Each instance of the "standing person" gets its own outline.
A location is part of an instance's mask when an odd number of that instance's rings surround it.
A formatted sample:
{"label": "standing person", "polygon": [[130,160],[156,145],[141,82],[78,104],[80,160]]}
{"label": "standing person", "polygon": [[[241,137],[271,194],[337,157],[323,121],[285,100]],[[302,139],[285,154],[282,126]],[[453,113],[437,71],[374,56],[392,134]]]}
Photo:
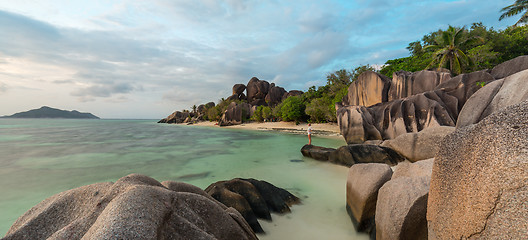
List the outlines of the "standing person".
{"label": "standing person", "polygon": [[307,132],[309,141],[308,145],[311,145],[311,139],[312,129],[311,124],[308,124],[308,127]]}

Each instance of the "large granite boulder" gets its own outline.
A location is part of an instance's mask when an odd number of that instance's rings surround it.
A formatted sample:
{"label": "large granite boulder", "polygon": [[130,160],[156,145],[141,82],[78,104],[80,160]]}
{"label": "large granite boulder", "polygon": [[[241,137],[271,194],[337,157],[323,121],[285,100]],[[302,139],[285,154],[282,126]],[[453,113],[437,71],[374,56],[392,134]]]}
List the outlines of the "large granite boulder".
{"label": "large granite boulder", "polygon": [[354,106],[348,106],[342,107],[336,112],[341,134],[349,144],[363,142],[367,140],[379,140],[392,139],[402,134],[410,132],[418,132],[426,128],[438,126],[455,126],[457,114],[457,99],[441,90],[436,90],[414,95],[409,97],[375,105],[370,107]]}
{"label": "large granite boulder", "polygon": [[427,239],[428,234],[426,218],[427,208],[427,202],[430,183],[433,159],[412,163],[404,162],[397,165],[391,179],[380,188],[376,208],[375,225],[376,223],[376,239],[380,240],[415,239]]}
{"label": "large granite boulder", "polygon": [[381,74],[374,72],[370,71],[366,71],[358,76],[357,80],[351,83],[348,90],[348,103],[351,105],[370,106],[379,103],[383,102],[387,102],[387,98],[391,80],[387,77]]}
{"label": "large granite boulder", "polygon": [[232,89],[232,95],[235,95],[239,96],[246,90],[246,86],[243,84],[235,84]]}
{"label": "large granite boulder", "polygon": [[308,144],[306,144],[301,148],[301,152],[303,156],[312,158],[316,160],[323,161],[328,161],[329,159],[330,154],[336,151],[336,149],[317,146]]}
{"label": "large granite boulder", "polygon": [[[251,78],[247,85],[246,89],[247,93],[247,100],[253,105],[259,104],[261,105],[265,105],[265,98],[269,91],[270,86],[269,82],[262,80],[257,79],[259,78],[254,77],[252,78]],[[255,103],[257,104],[252,104]]]}
{"label": "large granite boulder", "polygon": [[502,63],[494,67],[491,71],[491,75],[496,79],[501,79],[509,76],[521,71],[528,69],[528,55],[523,55],[525,56],[520,56],[510,60]]}
{"label": "large granite boulder", "polygon": [[284,88],[275,86],[276,85],[272,83],[269,89],[268,93],[265,98],[266,103],[270,106],[273,107],[280,103],[281,102],[284,95],[285,94],[287,94],[286,90]]}
{"label": "large granite boulder", "polygon": [[343,146],[334,151],[329,154],[328,160],[329,162],[349,167],[355,164],[362,163],[384,163],[390,165],[395,165],[399,162],[406,160],[402,156],[393,150],[389,148],[384,147],[375,145],[359,144],[352,144],[345,146]]}
{"label": "large granite boulder", "polygon": [[509,76],[503,79],[497,80],[486,85],[481,89],[470,97],[462,109],[456,125],[458,128],[477,123],[494,112],[503,109],[508,106],[519,103],[527,99],[528,99],[528,69]]}
{"label": "large granite boulder", "polygon": [[528,100],[493,113],[478,123],[467,127],[461,128],[444,138],[443,144],[435,158],[430,188],[427,215],[429,234],[429,239],[525,239],[528,234],[528,179],[528,115]]}
{"label": "large granite boulder", "polygon": [[486,71],[479,71],[466,74],[461,74],[442,83],[443,84],[438,85],[436,89],[440,89],[444,91],[450,95],[457,98],[458,102],[457,112],[460,112],[463,106],[470,97],[481,88],[479,84],[487,84],[496,80]]}
{"label": "large granite boulder", "polygon": [[229,208],[210,197],[202,190],[189,184],[168,182],[164,185],[151,178],[141,175],[134,174],[121,178],[117,182],[98,183],[81,187],[57,194],[39,203],[19,218],[11,227],[3,239],[153,239],[258,239],[240,213],[233,208]]}
{"label": "large granite boulder", "polygon": [[374,163],[367,164],[356,164],[350,167],[347,178],[346,193],[347,212],[348,212],[357,231],[369,233],[373,233],[375,229],[374,219],[376,211],[376,204],[379,190],[386,182],[390,180],[393,173],[389,165]]}
{"label": "large granite boulder", "polygon": [[220,126],[225,126],[241,124],[244,120],[245,119],[249,118],[250,110],[250,105],[246,103],[239,103],[233,102],[229,104],[227,109],[224,113],[219,123]]}
{"label": "large granite boulder", "polygon": [[434,90],[437,86],[451,78],[450,72],[440,72],[434,71],[424,70],[412,73],[405,71],[400,71],[393,73],[393,79],[392,77],[390,88],[388,92],[388,101],[404,98],[417,94],[425,92]]}
{"label": "large granite boulder", "polygon": [[428,128],[416,133],[407,133],[400,135],[393,139],[387,140],[379,145],[390,148],[394,150],[410,161],[413,162],[426,159],[433,158],[436,154],[443,138],[454,131],[456,127],[446,126],[440,126]]}
{"label": "large granite boulder", "polygon": [[166,118],[160,120],[158,123],[182,123],[191,115],[190,112],[183,112],[177,111],[173,113]]}
{"label": "large granite boulder", "polygon": [[262,228],[258,222],[257,218],[262,218],[267,220],[271,220],[270,212],[283,213],[291,212],[289,207],[296,203],[300,203],[300,199],[283,189],[275,186],[267,182],[253,179],[244,179],[236,178],[228,181],[219,181],[208,186],[205,191],[215,199],[229,207],[236,209],[244,218],[255,232],[260,233],[264,232]]}
{"label": "large granite boulder", "polygon": [[345,139],[348,144],[362,143],[368,140],[381,140],[382,138],[380,131],[376,127],[376,121],[367,108],[363,106],[344,106],[337,109],[337,119],[340,130],[340,133]]}

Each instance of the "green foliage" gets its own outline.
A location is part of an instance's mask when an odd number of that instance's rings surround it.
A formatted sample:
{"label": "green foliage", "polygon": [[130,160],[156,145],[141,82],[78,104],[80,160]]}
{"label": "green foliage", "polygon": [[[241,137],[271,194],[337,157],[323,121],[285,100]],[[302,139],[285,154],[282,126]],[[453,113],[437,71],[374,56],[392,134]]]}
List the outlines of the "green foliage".
{"label": "green foliage", "polygon": [[277,106],[280,106],[276,115],[276,116],[280,117],[283,121],[294,121],[298,122],[303,120],[306,118],[305,115],[305,111],[306,105],[302,102],[301,97],[297,96],[291,96],[286,99],[280,104]]}
{"label": "green foliage", "polygon": [[[492,28],[487,28],[481,23],[473,23],[468,31],[463,28],[450,27],[450,29],[433,32],[424,36],[421,41],[411,42],[407,48],[410,52],[410,56],[387,61],[385,66],[379,72],[389,77],[395,72],[401,70],[413,72],[427,69],[429,64],[436,56],[437,64],[441,64],[442,57],[446,56],[443,66],[459,68],[453,72],[468,72],[486,69],[490,69],[501,63],[519,56],[528,54],[528,26],[510,27],[504,30],[497,31]],[[458,58],[458,64],[454,57],[448,54],[455,53],[456,48],[466,55],[468,59],[466,59],[462,56]],[[450,51],[448,46],[441,48],[437,47],[445,42],[445,36],[447,36],[447,41],[450,45],[452,39],[454,44]],[[459,30],[461,30],[456,37],[453,35]],[[430,47],[434,45],[436,46],[436,51],[432,51],[435,47]],[[467,60],[466,64],[462,63]]]}
{"label": "green foliage", "polygon": [[440,35],[435,38],[435,44],[429,45],[424,48],[424,50],[433,50],[432,60],[429,66],[436,64],[438,64],[438,68],[446,66],[450,69],[452,73],[459,74],[463,72],[464,67],[473,67],[473,62],[462,49],[464,44],[473,44],[469,42],[483,41],[480,37],[468,38],[467,32],[465,28],[466,27],[458,28],[449,25],[449,28]]}
{"label": "green foliage", "polygon": [[513,4],[503,8],[502,10],[500,11],[504,13],[500,16],[499,21],[507,17],[511,17],[522,13],[521,18],[512,26],[516,26],[520,24],[524,24],[528,23],[528,0],[516,0]]}

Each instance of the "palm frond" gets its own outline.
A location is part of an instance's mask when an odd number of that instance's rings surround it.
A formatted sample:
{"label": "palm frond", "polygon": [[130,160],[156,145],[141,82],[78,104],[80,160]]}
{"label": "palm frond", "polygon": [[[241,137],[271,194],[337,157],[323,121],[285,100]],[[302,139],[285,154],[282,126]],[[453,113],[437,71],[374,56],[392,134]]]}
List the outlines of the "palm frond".
{"label": "palm frond", "polygon": [[513,25],[516,26],[521,23],[528,23],[528,11],[526,12],[525,12],[521,18]]}

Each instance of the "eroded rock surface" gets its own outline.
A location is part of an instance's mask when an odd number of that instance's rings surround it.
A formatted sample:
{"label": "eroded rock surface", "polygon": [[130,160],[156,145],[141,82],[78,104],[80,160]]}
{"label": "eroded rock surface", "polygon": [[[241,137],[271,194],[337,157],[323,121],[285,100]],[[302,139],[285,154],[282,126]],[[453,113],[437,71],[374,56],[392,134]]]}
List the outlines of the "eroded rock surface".
{"label": "eroded rock surface", "polygon": [[491,114],[477,124],[462,128],[445,137],[434,163],[428,202],[427,217],[429,232],[429,239],[522,239],[528,236],[528,192],[528,120],[528,101],[524,101]]}
{"label": "eroded rock surface", "polygon": [[518,72],[503,79],[497,80],[486,85],[480,90],[470,97],[462,109],[456,126],[458,128],[477,123],[494,112],[505,108],[508,106],[516,104],[528,99],[528,70],[523,70],[525,71]]}
{"label": "eroded rock surface", "polygon": [[227,181],[220,181],[212,184],[204,190],[214,198],[227,206],[235,209],[242,214],[244,218],[255,232],[259,233],[263,233],[264,231],[258,222],[257,218],[271,220],[270,212],[285,213],[292,211],[288,208],[292,205],[301,202],[298,198],[284,189],[276,187],[267,182],[253,179],[246,179],[237,178]]}
{"label": "eroded rock surface", "polygon": [[376,211],[376,204],[379,190],[385,183],[391,179],[392,171],[389,165],[385,164],[370,163],[368,164],[356,164],[350,167],[347,178],[346,193],[347,210],[357,231],[369,233],[373,233],[375,229],[374,219]]}
{"label": "eroded rock surface", "polygon": [[257,239],[250,227],[240,214],[234,208],[229,208],[215,200],[202,190],[194,186],[184,183],[168,182],[161,183],[146,176],[133,174],[122,178],[115,182],[99,183],[81,187],[57,194],[39,203],[19,218],[11,227],[3,239],[153,239],[253,239]]}

